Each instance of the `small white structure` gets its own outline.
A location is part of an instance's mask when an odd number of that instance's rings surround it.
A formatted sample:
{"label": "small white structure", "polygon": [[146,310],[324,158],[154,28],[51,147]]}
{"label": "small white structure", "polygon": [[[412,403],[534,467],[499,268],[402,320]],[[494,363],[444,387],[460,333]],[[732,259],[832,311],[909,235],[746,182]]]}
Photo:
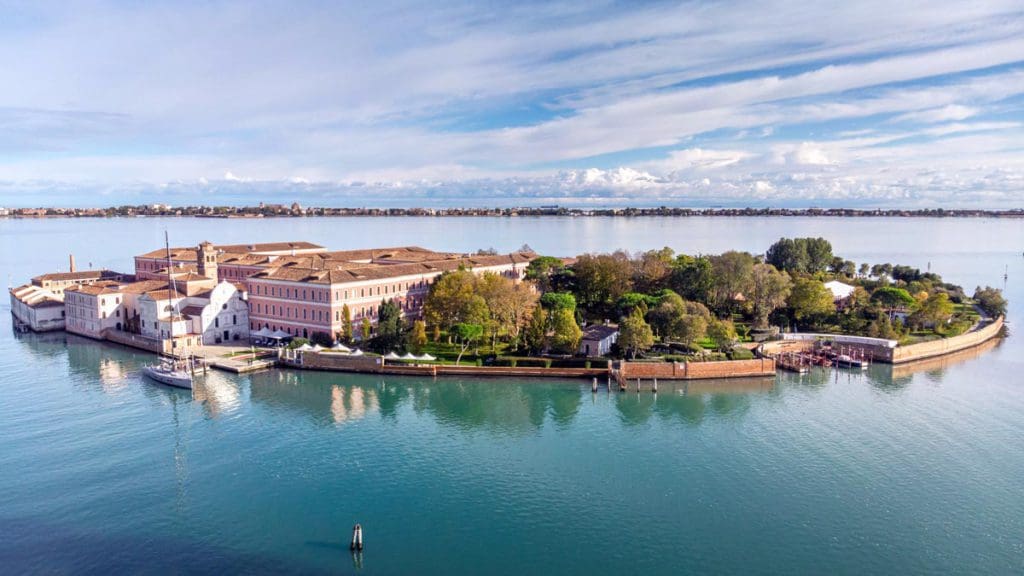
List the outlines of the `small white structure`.
{"label": "small white structure", "polygon": [[588,326],[584,329],[579,349],[579,353],[589,357],[597,357],[604,356],[610,353],[611,347],[617,341],[619,334],[619,330],[617,326],[613,325],[604,325],[598,324]]}
{"label": "small white structure", "polygon": [[824,286],[832,293],[835,302],[839,302],[848,299],[855,292],[855,287],[836,280],[825,282]]}
{"label": "small white structure", "polygon": [[65,329],[65,315],[64,304],[61,298],[49,290],[33,285],[26,285],[16,288],[10,288],[10,297],[12,314],[20,325],[25,326],[36,332],[41,332]]}

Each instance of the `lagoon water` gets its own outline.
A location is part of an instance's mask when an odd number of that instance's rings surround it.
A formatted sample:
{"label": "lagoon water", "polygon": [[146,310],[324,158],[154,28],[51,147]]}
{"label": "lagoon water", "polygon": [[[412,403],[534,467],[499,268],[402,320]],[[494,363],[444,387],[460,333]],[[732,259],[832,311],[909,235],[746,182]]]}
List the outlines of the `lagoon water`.
{"label": "lagoon water", "polygon": [[[781,236],[826,236],[841,255],[859,262],[893,262],[931,268],[965,287],[1005,284],[1011,304],[1010,337],[980,350],[912,367],[873,366],[867,374],[819,371],[808,376],[660,386],[659,394],[591,392],[589,381],[439,380],[275,371],[240,377],[213,372],[193,394],[152,385],[137,374],[148,354],[66,335],[13,335],[6,300],[0,333],[0,569],[4,573],[218,573],[503,574],[866,574],[1024,573],[1024,346],[1014,331],[1024,299],[1024,228],[1018,220],[856,219],[337,218],[245,221],[192,219],[0,220],[0,269],[15,283],[64,265],[70,250],[80,263],[130,270],[132,255],[159,247],[166,227],[176,245],[305,239],[337,248],[414,244],[445,250],[514,249],[526,242],[542,253],[569,255],[591,250],[672,248],[693,254],[738,249],[760,252]],[[362,522],[367,548],[358,559],[347,551],[350,528]]]}

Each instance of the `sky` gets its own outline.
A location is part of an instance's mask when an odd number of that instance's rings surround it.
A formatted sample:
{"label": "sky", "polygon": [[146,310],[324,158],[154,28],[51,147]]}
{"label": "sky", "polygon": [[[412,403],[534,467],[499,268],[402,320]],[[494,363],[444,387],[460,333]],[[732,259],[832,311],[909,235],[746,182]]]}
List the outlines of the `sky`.
{"label": "sky", "polygon": [[568,206],[787,206],[1024,208],[1024,2],[976,1],[541,2],[152,2],[0,1],[0,206],[102,206],[143,203],[252,205],[260,201],[326,206],[495,206],[553,204]]}

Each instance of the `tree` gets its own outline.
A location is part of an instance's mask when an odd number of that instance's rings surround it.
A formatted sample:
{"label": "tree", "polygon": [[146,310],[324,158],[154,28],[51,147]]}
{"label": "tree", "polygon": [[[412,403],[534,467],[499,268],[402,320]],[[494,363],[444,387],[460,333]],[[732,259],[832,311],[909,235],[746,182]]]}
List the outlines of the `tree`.
{"label": "tree", "polygon": [[677,294],[671,291],[667,291],[660,299],[658,304],[648,312],[647,317],[653,329],[663,338],[676,338],[680,328],[679,323],[686,314],[686,302]]}
{"label": "tree", "polygon": [[552,282],[553,277],[564,270],[565,266],[563,262],[560,258],[549,256],[540,256],[530,262],[526,269],[525,278],[534,282],[542,293],[547,292],[553,289]]}
{"label": "tree", "polygon": [[407,348],[417,355],[422,354],[426,345],[428,340],[426,332],[426,323],[422,320],[414,320],[411,332],[409,332],[407,340]]}
{"label": "tree", "polygon": [[746,293],[751,290],[754,259],[749,253],[730,251],[710,258],[714,275],[713,294],[714,305],[717,311],[729,311],[733,309],[739,295],[746,297]]}
{"label": "tree", "polygon": [[361,336],[362,342],[366,343],[370,340],[372,333],[372,325],[371,321],[368,316],[364,316],[362,320],[361,327]]}
{"label": "tree", "polygon": [[976,289],[973,298],[981,309],[988,315],[994,317],[1005,316],[1007,312],[1007,302],[1000,289],[994,288],[987,286],[984,288],[978,287]]}
{"label": "tree", "polygon": [[635,291],[651,294],[666,287],[668,279],[672,271],[674,252],[671,248],[666,247],[659,250],[651,250],[639,254],[635,260],[633,280]]}
{"label": "tree", "polygon": [[752,287],[748,299],[753,306],[754,322],[754,328],[768,328],[768,316],[776,309],[784,305],[792,287],[792,283],[788,274],[778,271],[772,264],[758,263],[753,266],[752,273]]}
{"label": "tree", "polygon": [[890,310],[912,306],[915,302],[914,298],[904,289],[890,286],[885,286],[876,289],[872,294],[871,299],[877,302]]}
{"label": "tree", "polygon": [[588,311],[606,315],[621,296],[632,289],[633,266],[628,254],[620,251],[612,254],[584,254],[570,267],[574,275],[573,290],[579,305]]}
{"label": "tree", "polygon": [[737,337],[734,325],[730,320],[716,320],[711,321],[707,328],[707,336],[711,338],[719,351],[724,352],[730,350],[736,341]]}
{"label": "tree", "polygon": [[371,348],[381,353],[392,351],[403,343],[403,326],[400,307],[392,300],[383,301],[378,309],[377,331],[370,343]]}
{"label": "tree", "polygon": [[645,351],[653,345],[654,341],[653,333],[650,326],[644,320],[643,316],[637,310],[621,322],[618,344],[621,348],[629,353],[632,358],[635,358],[637,353]]}
{"label": "tree", "polygon": [[551,323],[552,336],[550,341],[552,348],[561,353],[570,354],[575,353],[582,337],[582,331],[579,327],[572,311],[565,309],[560,309],[552,312],[550,317]]}
{"label": "tree", "polygon": [[478,279],[476,286],[476,291],[485,302],[487,311],[486,318],[484,322],[485,330],[490,336],[492,353],[496,350],[496,344],[499,333],[510,330],[514,315],[511,309],[513,291],[515,283],[509,278],[496,274],[488,272]]}
{"label": "tree", "polygon": [[456,342],[459,346],[460,350],[456,360],[456,365],[459,365],[461,359],[465,352],[471,345],[482,337],[484,332],[483,326],[479,324],[467,323],[457,323],[452,328],[452,333],[454,334]]}
{"label": "tree", "polygon": [[669,287],[684,298],[693,301],[708,302],[714,285],[714,275],[712,269],[711,261],[705,257],[697,257],[685,255],[678,255],[674,261],[668,281]]}
{"label": "tree", "polygon": [[793,273],[800,273],[813,274],[825,271],[833,262],[832,246],[828,241],[822,238],[798,238],[792,239],[782,238],[768,249],[765,259],[767,263],[774,265],[777,269]]}
{"label": "tree", "polygon": [[708,321],[700,315],[694,314],[687,314],[679,319],[676,338],[681,342],[689,347],[693,345],[696,341],[704,338],[707,332],[708,325]]}
{"label": "tree", "polygon": [[544,352],[548,347],[548,329],[549,313],[541,306],[536,306],[532,312],[530,321],[525,332],[525,338],[527,346],[531,351],[538,353]]}
{"label": "tree", "polygon": [[545,308],[549,310],[568,310],[575,311],[577,305],[575,297],[571,293],[557,292],[546,292],[540,298],[540,304]]}
{"label": "tree", "polygon": [[821,281],[807,277],[796,277],[794,281],[787,303],[795,320],[799,323],[834,312],[835,306],[832,293],[827,289]]}
{"label": "tree", "polygon": [[922,327],[930,325],[936,327],[940,326],[948,322],[952,316],[954,311],[954,307],[947,294],[943,293],[936,293],[929,296],[921,303],[919,308],[908,319],[908,323],[918,327]]}
{"label": "tree", "polygon": [[479,322],[484,319],[480,314],[486,314],[486,303],[474,302],[476,277],[472,272],[463,269],[443,273],[431,286],[429,292],[424,302],[424,312],[427,322],[433,325],[437,325],[444,329],[449,329],[455,324],[461,322]]}
{"label": "tree", "polygon": [[860,277],[867,277],[870,271],[870,267],[868,263],[862,263],[859,267],[858,272]]}
{"label": "tree", "polygon": [[353,328],[351,311],[347,303],[343,305],[342,312],[342,340],[346,343],[351,343],[353,339]]}

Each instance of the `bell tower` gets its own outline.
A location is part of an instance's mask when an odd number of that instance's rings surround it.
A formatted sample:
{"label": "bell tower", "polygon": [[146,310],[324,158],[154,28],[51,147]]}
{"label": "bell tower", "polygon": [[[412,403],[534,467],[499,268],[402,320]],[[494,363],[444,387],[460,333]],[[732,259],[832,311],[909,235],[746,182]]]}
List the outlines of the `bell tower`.
{"label": "bell tower", "polygon": [[197,266],[198,274],[214,280],[218,280],[218,275],[217,252],[215,246],[207,240],[198,246],[197,251]]}

